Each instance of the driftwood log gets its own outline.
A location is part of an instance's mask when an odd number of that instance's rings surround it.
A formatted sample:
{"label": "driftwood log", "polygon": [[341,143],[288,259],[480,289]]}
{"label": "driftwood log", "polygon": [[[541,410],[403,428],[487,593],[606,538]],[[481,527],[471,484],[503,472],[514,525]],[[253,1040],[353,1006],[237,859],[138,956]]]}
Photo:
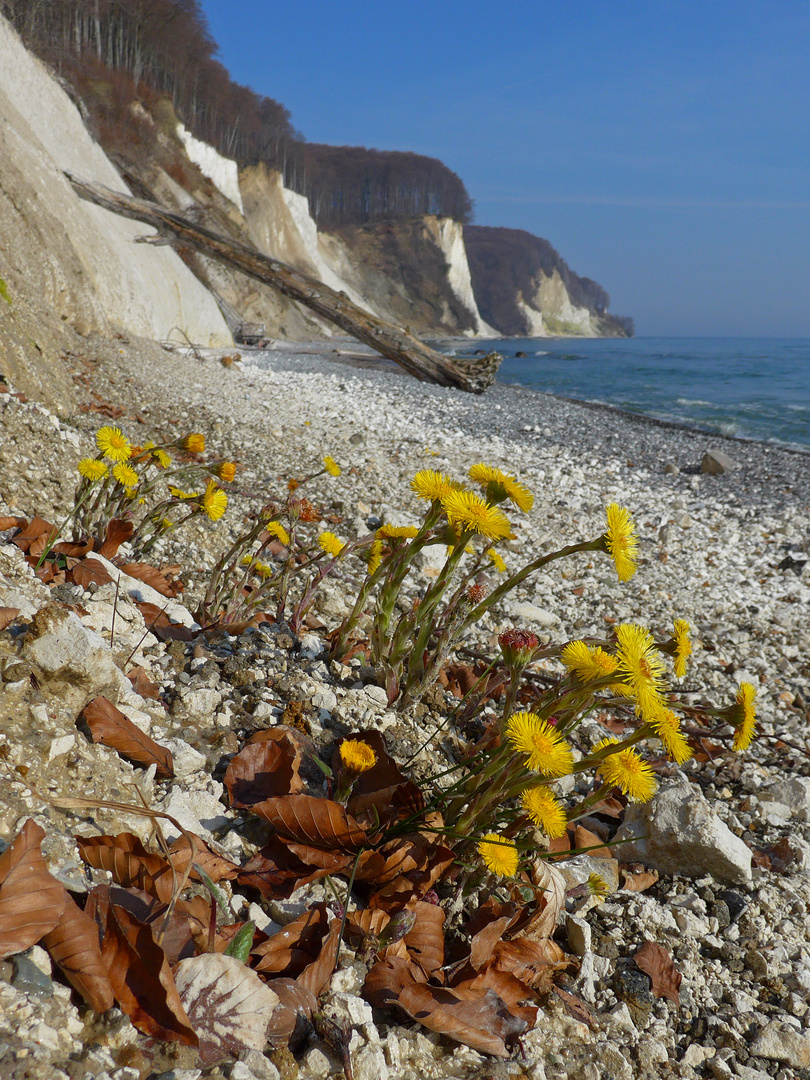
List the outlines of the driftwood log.
{"label": "driftwood log", "polygon": [[249,245],[220,235],[152,202],[131,197],[66,173],[67,178],[80,196],[115,213],[154,226],[162,235],[171,234],[176,240],[275,288],[394,362],[418,379],[481,394],[494,380],[501,357],[493,352],[483,357],[449,358],[427,346],[410,333],[369,313],[355,304],[343,292],[339,293],[312,277],[274,258],[266,256]]}

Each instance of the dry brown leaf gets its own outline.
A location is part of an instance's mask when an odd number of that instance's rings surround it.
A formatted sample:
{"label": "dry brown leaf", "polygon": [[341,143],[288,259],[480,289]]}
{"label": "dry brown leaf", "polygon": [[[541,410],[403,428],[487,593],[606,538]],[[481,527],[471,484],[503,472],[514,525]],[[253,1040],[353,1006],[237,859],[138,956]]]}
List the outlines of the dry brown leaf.
{"label": "dry brown leaf", "polygon": [[546,859],[538,859],[531,865],[530,874],[532,882],[539,891],[537,907],[529,922],[521,928],[521,933],[524,938],[538,942],[551,937],[557,925],[561,912],[564,908],[566,885],[563,877],[559,870]]}
{"label": "dry brown leaf", "polygon": [[71,570],[73,581],[86,591],[91,583],[99,586],[110,583],[113,579],[106,568],[99,560],[88,557],[84,559]]}
{"label": "dry brown leaf", "polygon": [[777,873],[783,874],[794,860],[795,854],[787,837],[782,837],[778,842],[763,849],[752,849],[752,860],[755,866]]}
{"label": "dry brown leaf", "polygon": [[64,541],[54,544],[53,551],[74,558],[82,558],[93,550],[94,543],[92,539],[80,542],[76,542]]}
{"label": "dry brown leaf", "polygon": [[266,985],[276,993],[280,1001],[273,1013],[267,1033],[267,1039],[273,1046],[286,1046],[317,1010],[318,1002],[313,993],[294,980],[285,978],[279,978],[267,981]]}
{"label": "dry brown leaf", "polygon": [[582,1023],[593,1029],[597,1024],[597,1019],[594,1014],[582,1000],[563,988],[553,984],[552,989],[562,1002],[567,1012],[573,1017]]}
{"label": "dry brown leaf", "polygon": [[[190,858],[195,866],[199,867],[214,883],[224,880],[231,880],[240,874],[239,865],[215,852],[203,839],[193,834],[187,833],[175,841],[169,851],[170,861],[179,875],[184,873]],[[200,881],[202,880],[193,866],[190,874],[191,880]],[[193,846],[193,854],[189,847],[189,839]]]}
{"label": "dry brown leaf", "polygon": [[134,521],[114,518],[108,523],[105,538],[99,550],[99,554],[105,558],[112,559],[122,544],[130,539],[134,532]]}
{"label": "dry brown leaf", "polygon": [[678,1007],[680,1003],[679,990],[682,980],[682,975],[675,967],[668,951],[656,943],[646,940],[634,957],[635,964],[650,978],[652,993],[657,997],[666,997]]}
{"label": "dry brown leaf", "polygon": [[[42,518],[35,516],[32,520],[23,526],[20,531],[12,538],[12,542],[19,548],[30,555],[38,557],[44,549],[48,538],[54,539],[58,531],[56,526]],[[32,545],[40,541],[35,551],[31,551]]]}
{"label": "dry brown leaf", "polygon": [[330,800],[302,794],[296,794],[267,799],[251,807],[252,812],[272,824],[280,835],[298,843],[302,843],[318,849],[352,851],[359,849],[367,842],[367,835],[354,819],[349,816],[341,805]]}
{"label": "dry brown leaf", "polygon": [[173,623],[164,610],[156,605],[146,602],[135,601],[135,605],[142,614],[147,629],[163,642],[172,640],[189,641],[198,635],[188,627],[180,623]]}
{"label": "dry brown leaf", "polygon": [[157,775],[164,777],[172,777],[174,773],[173,757],[169,749],[158,744],[138,728],[104,696],[99,696],[91,701],[83,710],[81,715],[89,728],[94,742],[102,744],[114,750],[128,760],[145,767],[155,764],[157,769]]}
{"label": "dry brown leaf", "polygon": [[[401,771],[395,760],[388,753],[384,739],[379,731],[360,731],[348,735],[343,741],[361,741],[371,746],[376,756],[375,766],[358,777],[346,810],[355,818],[372,809],[377,812],[370,817],[375,821],[384,821],[388,818],[395,817],[394,808],[401,807],[409,814],[420,812],[424,807],[424,799],[419,789]],[[334,769],[338,768],[340,743],[334,751],[332,763]]]}
{"label": "dry brown leaf", "polygon": [[556,973],[567,969],[569,965],[561,948],[552,940],[532,941],[522,937],[507,942],[499,941],[494,948],[491,965],[497,969],[511,973],[520,981],[537,990],[548,990]]}
{"label": "dry brown leaf", "polygon": [[217,953],[207,953],[179,962],[175,976],[180,999],[199,1038],[200,1062],[205,1068],[249,1050],[264,1051],[267,1035],[280,999],[255,973],[237,958]]}
{"label": "dry brown leaf", "polygon": [[304,968],[297,978],[297,983],[317,997],[325,990],[331,980],[337,957],[340,939],[341,920],[336,918],[330,921],[327,935],[323,940],[320,950],[314,960]]}
{"label": "dry brown leaf", "polygon": [[134,691],[142,697],[147,699],[160,700],[160,687],[149,678],[145,669],[141,666],[136,666],[125,675],[131,683]]}
{"label": "dry brown leaf", "polygon": [[[332,862],[330,867],[314,867],[304,861],[279,836],[272,836],[261,850],[242,867],[237,878],[239,886],[254,888],[264,896],[275,899],[289,897],[297,888],[332,873],[338,873],[351,865],[354,857],[339,852],[323,853],[331,856]],[[291,845],[306,852],[316,851],[301,845]]]}
{"label": "dry brown leaf", "polygon": [[331,931],[329,915],[325,903],[318,903],[313,905],[281,930],[251,950],[252,965],[256,971],[296,978],[316,959],[322,950],[325,940]]}
{"label": "dry brown leaf", "polygon": [[368,897],[368,906],[395,911],[424,896],[436,883],[453,863],[455,857],[452,850],[439,841],[419,834],[413,834],[392,840],[371,855],[382,855],[386,857],[385,867],[375,876],[375,864],[371,858],[364,865],[365,853],[361,858],[356,877],[361,880],[368,880],[376,890]]}
{"label": "dry brown leaf", "polygon": [[108,973],[102,957],[99,941],[99,925],[77,905],[69,894],[63,889],[65,902],[59,921],[53,929],[43,937],[41,943],[70,984],[95,1011],[101,1013],[107,1011],[114,1003],[114,996]]}
{"label": "dry brown leaf", "polygon": [[4,531],[15,528],[18,529],[23,529],[27,524],[28,519],[23,517],[14,516],[0,515],[0,531]]}
{"label": "dry brown leaf", "polygon": [[234,808],[251,808],[267,799],[302,792],[304,785],[299,773],[301,754],[299,747],[288,738],[283,740],[269,739],[249,743],[229,762],[224,778],[231,804]]}
{"label": "dry brown leaf", "polygon": [[104,915],[102,954],[118,1004],[137,1029],[150,1037],[198,1046],[198,1038],[191,1025],[180,998],[164,950],[156,943],[151,929],[125,908],[112,902],[101,904],[104,886],[90,894],[88,905],[94,915],[97,906],[100,915]]}
{"label": "dry brown leaf", "polygon": [[659,881],[659,873],[655,870],[650,870],[640,864],[634,864],[627,866],[621,866],[620,871],[622,878],[621,889],[633,892],[642,892],[651,887]]}
{"label": "dry brown leaf", "polygon": [[162,856],[148,851],[137,837],[128,833],[120,833],[115,836],[75,837],[83,861],[92,867],[110,872],[115,883],[125,888],[133,887],[140,889],[165,903],[170,901],[178,875],[169,862]]}
{"label": "dry brown leaf", "polygon": [[20,609],[15,607],[0,606],[0,631],[5,630],[20,614]]}
{"label": "dry brown leaf", "polygon": [[590,856],[600,858],[613,858],[610,848],[603,844],[601,837],[589,829],[577,823],[574,833],[574,850],[579,851],[586,850]]}
{"label": "dry brown leaf", "polygon": [[172,598],[177,594],[166,578],[159,570],[150,564],[141,562],[133,562],[121,565],[120,570],[129,576],[146,584],[165,597]]}
{"label": "dry brown leaf", "polygon": [[64,908],[66,893],[59,881],[51,875],[39,846],[46,832],[29,818],[13,841],[0,856],[0,959],[23,951],[35,944],[56,926]]}
{"label": "dry brown leaf", "polygon": [[494,991],[485,989],[478,999],[469,1000],[449,988],[431,986],[414,980],[407,961],[394,957],[377,962],[367,974],[362,993],[371,1006],[381,1008],[397,1007],[424,1026],[483,1053],[504,1058],[510,1056],[510,1048],[527,1027],[526,1021],[513,1015]]}
{"label": "dry brown leaf", "polygon": [[416,921],[411,931],[405,935],[403,940],[411,958],[425,973],[427,977],[435,976],[445,963],[444,935],[444,912],[441,907],[419,900],[412,909],[416,917]]}

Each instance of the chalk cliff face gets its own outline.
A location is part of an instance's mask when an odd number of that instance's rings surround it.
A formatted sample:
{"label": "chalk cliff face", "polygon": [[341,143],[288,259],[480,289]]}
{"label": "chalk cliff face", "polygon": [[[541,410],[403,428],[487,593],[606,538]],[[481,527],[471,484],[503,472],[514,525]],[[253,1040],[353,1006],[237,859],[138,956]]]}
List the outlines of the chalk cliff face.
{"label": "chalk cliff face", "polygon": [[81,332],[118,330],[158,339],[182,335],[207,345],[228,345],[232,337],[211,295],[170,248],[134,243],[135,238],[154,231],[78,199],[63,174],[63,169],[123,192],[128,190],[105,154],[90,136],[75,105],[42,63],[26,50],[7,22],[0,16],[0,238],[4,255],[2,272],[11,304],[0,302],[0,367],[22,387],[37,364],[28,357],[31,335],[44,356],[57,348],[59,322],[67,322]]}

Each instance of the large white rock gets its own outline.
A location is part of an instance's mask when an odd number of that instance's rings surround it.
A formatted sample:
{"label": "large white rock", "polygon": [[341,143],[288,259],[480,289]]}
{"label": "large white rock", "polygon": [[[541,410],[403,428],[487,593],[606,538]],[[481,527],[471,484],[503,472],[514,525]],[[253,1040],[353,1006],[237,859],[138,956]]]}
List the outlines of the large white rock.
{"label": "large white rock", "polygon": [[751,851],[714,813],[700,790],[681,773],[663,784],[658,794],[649,804],[630,804],[623,824],[616,835],[616,840],[627,841],[616,847],[622,861],[629,862],[639,861],[666,874],[677,874],[692,878],[710,875],[720,882],[742,884],[751,881]]}
{"label": "large white rock", "polygon": [[810,1067],[810,1038],[797,1032],[789,1025],[771,1021],[761,1030],[756,1040],[749,1049],[754,1056],[784,1063],[797,1069]]}

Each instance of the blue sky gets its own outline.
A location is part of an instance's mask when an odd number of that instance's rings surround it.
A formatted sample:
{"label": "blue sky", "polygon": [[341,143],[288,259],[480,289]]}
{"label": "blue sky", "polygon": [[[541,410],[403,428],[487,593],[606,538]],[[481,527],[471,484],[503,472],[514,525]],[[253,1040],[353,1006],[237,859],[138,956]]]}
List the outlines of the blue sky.
{"label": "blue sky", "polygon": [[421,152],[441,159],[462,177],[476,205],[476,223],[522,228],[549,239],[576,272],[599,281],[611,295],[613,312],[635,316],[638,335],[810,336],[810,4],[803,0],[541,0],[507,3],[484,0],[414,0],[386,5],[363,0],[310,0],[296,4],[251,0],[201,0],[223,62],[234,78],[284,103],[301,133],[312,141]]}

